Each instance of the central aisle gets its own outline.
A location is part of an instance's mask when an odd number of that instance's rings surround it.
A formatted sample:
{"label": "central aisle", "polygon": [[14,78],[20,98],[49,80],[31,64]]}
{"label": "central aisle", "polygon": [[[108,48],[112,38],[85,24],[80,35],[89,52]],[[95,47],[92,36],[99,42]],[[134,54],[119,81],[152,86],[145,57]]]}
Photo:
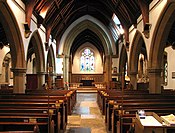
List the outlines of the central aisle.
{"label": "central aisle", "polygon": [[77,93],[77,102],[73,111],[72,115],[70,116],[68,116],[68,123],[66,133],[107,133],[105,125],[105,122],[104,117],[101,113],[96,101],[97,101],[97,93]]}

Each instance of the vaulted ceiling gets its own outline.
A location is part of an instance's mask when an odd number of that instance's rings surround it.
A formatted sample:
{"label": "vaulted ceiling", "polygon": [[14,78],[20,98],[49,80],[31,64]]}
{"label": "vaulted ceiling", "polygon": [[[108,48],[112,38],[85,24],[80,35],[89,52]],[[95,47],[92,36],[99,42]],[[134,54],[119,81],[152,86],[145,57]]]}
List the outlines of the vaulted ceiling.
{"label": "vaulted ceiling", "polygon": [[[128,38],[128,31],[129,27],[133,24],[135,25],[138,17],[143,14],[144,18],[144,23],[148,23],[149,21],[148,17],[149,11],[149,5],[152,0],[97,0],[45,0],[23,0],[26,6],[26,20],[30,28],[30,26],[31,16],[33,12],[38,19],[39,27],[42,23],[46,29],[46,42],[48,42],[50,35],[52,35],[54,39],[58,40],[58,42],[65,31],[70,25],[72,23],[79,18],[85,15],[89,15],[92,16],[100,21],[105,25],[108,27],[112,20],[113,13],[115,13],[119,19],[122,25],[125,30],[125,38]],[[95,40],[100,40],[96,37],[98,36],[93,36],[90,41],[97,47],[100,47],[96,44],[100,44]],[[91,32],[88,32],[88,36],[92,36]],[[81,34],[81,38],[83,39],[82,35],[86,36],[84,35],[86,34]],[[87,42],[89,39],[86,38]],[[82,42],[84,41],[80,41],[78,42]],[[73,48],[71,49],[75,49],[77,48]],[[75,46],[77,45],[72,45]]]}
{"label": "vaulted ceiling", "polygon": [[[112,20],[113,13],[117,14],[116,15],[119,19],[125,31],[125,35],[127,39],[127,32],[129,28],[131,25],[135,25],[139,16],[142,15],[144,24],[148,23],[149,21],[149,4],[153,1],[151,0],[22,0],[26,6],[26,21],[30,28],[32,14],[34,14],[36,17],[38,21],[38,28],[42,23],[46,29],[46,40],[47,42],[51,34],[52,35],[54,39],[58,40],[58,42],[65,31],[70,25],[72,23],[79,18],[85,15],[90,15],[102,22],[102,23],[108,27]],[[90,31],[85,31],[78,36],[82,37],[79,39],[75,39],[74,44],[78,44],[79,45],[84,42],[84,40],[92,42],[97,48],[103,50],[99,45],[101,43],[100,40],[97,35],[96,35]],[[7,43],[4,36],[4,31],[2,26],[0,23],[0,42]],[[73,45],[72,51],[77,49],[77,45]],[[175,39],[173,40],[172,39],[171,35],[169,35],[170,40],[175,41]],[[175,27],[174,24],[173,27]]]}

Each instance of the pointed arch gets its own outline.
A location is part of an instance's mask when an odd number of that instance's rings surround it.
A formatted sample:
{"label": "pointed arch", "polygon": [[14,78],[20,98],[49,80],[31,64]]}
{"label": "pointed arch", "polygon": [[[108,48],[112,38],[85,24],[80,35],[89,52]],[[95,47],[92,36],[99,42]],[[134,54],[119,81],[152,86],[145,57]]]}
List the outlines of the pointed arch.
{"label": "pointed arch", "polygon": [[36,68],[36,72],[44,72],[45,70],[45,59],[43,46],[41,38],[37,29],[36,31],[34,31],[32,35],[29,43],[32,43],[33,45],[34,52],[36,56],[36,66],[37,64]]}
{"label": "pointed arch", "polygon": [[[128,71],[130,74],[130,72],[134,73],[138,73],[138,63],[139,55],[141,52],[142,45],[145,44],[141,33],[138,31],[136,31],[133,41],[132,46],[131,44],[131,49],[128,67]],[[147,51],[146,54],[147,56]]]}
{"label": "pointed arch", "polygon": [[161,69],[162,58],[163,56],[164,50],[169,33],[173,24],[175,20],[175,1],[169,0],[167,2],[167,4],[161,14],[156,25],[155,30],[153,34],[151,46],[150,48],[149,61],[148,67],[154,69]]}
{"label": "pointed arch", "polygon": [[[53,47],[51,44],[48,51],[47,60],[47,65],[49,62],[49,64],[52,68],[53,69],[53,73],[57,72],[56,71],[55,57]],[[46,66],[47,68],[48,71],[48,65]]]}
{"label": "pointed arch", "polygon": [[117,52],[113,50],[117,49],[112,47],[116,45],[115,44],[114,41],[111,35],[107,29],[106,29],[104,25],[97,20],[91,16],[87,15],[85,15],[77,20],[73,23],[72,24],[66,31],[63,36],[65,36],[61,39],[59,47],[59,54],[63,54],[60,52],[64,52],[65,55],[69,55],[70,53],[70,49],[72,44],[74,40],[77,36],[80,33],[86,29],[88,29],[97,34],[102,42],[102,44],[105,50],[105,54],[108,55],[110,55]]}
{"label": "pointed arch", "polygon": [[8,41],[10,45],[10,50],[12,57],[12,68],[15,69],[15,68],[20,69],[26,69],[25,57],[23,43],[21,35],[19,28],[19,27],[16,20],[14,15],[10,8],[6,2],[7,1],[0,1],[0,21],[3,27],[5,27],[4,30]]}
{"label": "pointed arch", "polygon": [[119,73],[122,73],[124,69],[123,69],[128,61],[126,60],[128,60],[126,47],[123,45],[121,51],[119,61]]}
{"label": "pointed arch", "polygon": [[25,54],[24,50],[24,46],[21,35],[20,30],[14,15],[7,3],[7,1],[3,0],[1,0],[0,3],[0,21],[3,27],[5,27],[4,29],[5,35],[6,33],[7,40],[10,45],[9,44],[10,49],[12,64],[11,72],[12,70],[13,72],[13,92],[16,93],[25,93],[25,81],[26,67]]}
{"label": "pointed arch", "polygon": [[149,80],[149,87],[150,93],[161,93],[161,85],[162,81],[161,74],[162,70],[161,65],[162,67],[162,61],[164,53],[164,49],[166,45],[166,42],[172,26],[175,21],[175,1],[173,0],[167,0],[167,3],[160,15],[155,28],[152,39],[150,49],[149,60],[148,64]]}

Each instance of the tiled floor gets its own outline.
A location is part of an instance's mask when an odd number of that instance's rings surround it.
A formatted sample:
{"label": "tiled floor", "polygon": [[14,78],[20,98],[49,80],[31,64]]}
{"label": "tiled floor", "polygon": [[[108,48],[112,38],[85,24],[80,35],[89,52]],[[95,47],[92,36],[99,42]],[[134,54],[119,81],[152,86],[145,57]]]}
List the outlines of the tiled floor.
{"label": "tiled floor", "polygon": [[104,120],[104,116],[102,116],[96,101],[97,99],[97,94],[95,93],[77,93],[77,102],[73,111],[72,115],[68,117],[68,123],[66,133],[107,133]]}

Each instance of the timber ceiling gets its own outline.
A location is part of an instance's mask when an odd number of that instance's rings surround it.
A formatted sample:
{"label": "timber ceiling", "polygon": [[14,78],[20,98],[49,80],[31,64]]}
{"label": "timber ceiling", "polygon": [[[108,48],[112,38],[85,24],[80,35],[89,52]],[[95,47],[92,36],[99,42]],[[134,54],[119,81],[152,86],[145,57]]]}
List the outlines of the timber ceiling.
{"label": "timber ceiling", "polygon": [[[85,15],[90,15],[102,22],[102,23],[108,27],[112,20],[113,12],[118,17],[125,31],[126,32],[131,25],[135,25],[137,19],[141,14],[143,17],[144,24],[149,23],[149,5],[153,0],[22,0],[26,6],[26,21],[30,27],[32,13],[35,15],[38,21],[38,28],[42,23],[46,29],[46,40],[47,42],[51,34],[58,42],[65,31],[70,25],[72,23],[77,19]],[[90,42],[96,46],[99,50],[103,52],[104,50],[100,44],[101,44],[100,40],[97,35],[91,31],[85,30],[76,38],[72,45],[71,52],[75,52],[75,51],[80,45],[86,41]],[[7,40],[2,26],[0,23],[0,40],[3,44],[7,44]],[[170,34],[168,38],[171,42],[175,42],[174,34],[172,35]],[[173,25],[171,32],[175,30],[175,25]],[[126,37],[128,35],[125,33]]]}
{"label": "timber ceiling", "polygon": [[[104,25],[108,26],[114,13],[115,13],[121,22],[122,26],[126,29],[130,27],[132,24],[136,24],[136,21],[139,16],[143,13],[144,15],[147,14],[147,10],[149,3],[153,0],[145,0],[143,3],[143,0],[46,0],[33,0],[33,4],[30,0],[23,0],[26,5],[34,5],[29,7],[27,12],[33,11],[36,15],[40,21],[48,30],[48,31],[51,30],[51,34],[56,38],[60,38],[69,25],[77,19],[87,14],[92,16],[96,18],[101,21]],[[41,18],[40,15],[45,11],[47,12],[44,18]]]}
{"label": "timber ceiling", "polygon": [[[108,27],[112,21],[113,12],[114,13],[115,13],[119,19],[122,25],[126,32],[125,36],[129,36],[128,35],[127,33],[129,28],[132,24],[135,25],[137,21],[137,18],[141,15],[145,16],[144,19],[144,23],[148,23],[149,21],[148,17],[149,11],[149,5],[152,0],[97,0],[45,0],[23,0],[26,6],[26,20],[30,27],[30,24],[31,14],[34,13],[38,20],[39,24],[43,24],[46,29],[46,42],[48,42],[50,35],[59,42],[61,37],[67,28],[76,20],[81,17],[85,15],[89,15],[92,16],[100,21],[105,25]],[[91,42],[98,49],[103,52],[103,48],[101,48],[100,44],[100,40],[97,35],[93,35],[95,34],[86,30],[79,35],[80,37],[75,39],[72,50],[71,52],[75,52],[74,50],[76,50],[78,45],[79,46],[82,44],[79,42],[84,42],[84,40]],[[129,37],[124,37],[127,38]]]}

